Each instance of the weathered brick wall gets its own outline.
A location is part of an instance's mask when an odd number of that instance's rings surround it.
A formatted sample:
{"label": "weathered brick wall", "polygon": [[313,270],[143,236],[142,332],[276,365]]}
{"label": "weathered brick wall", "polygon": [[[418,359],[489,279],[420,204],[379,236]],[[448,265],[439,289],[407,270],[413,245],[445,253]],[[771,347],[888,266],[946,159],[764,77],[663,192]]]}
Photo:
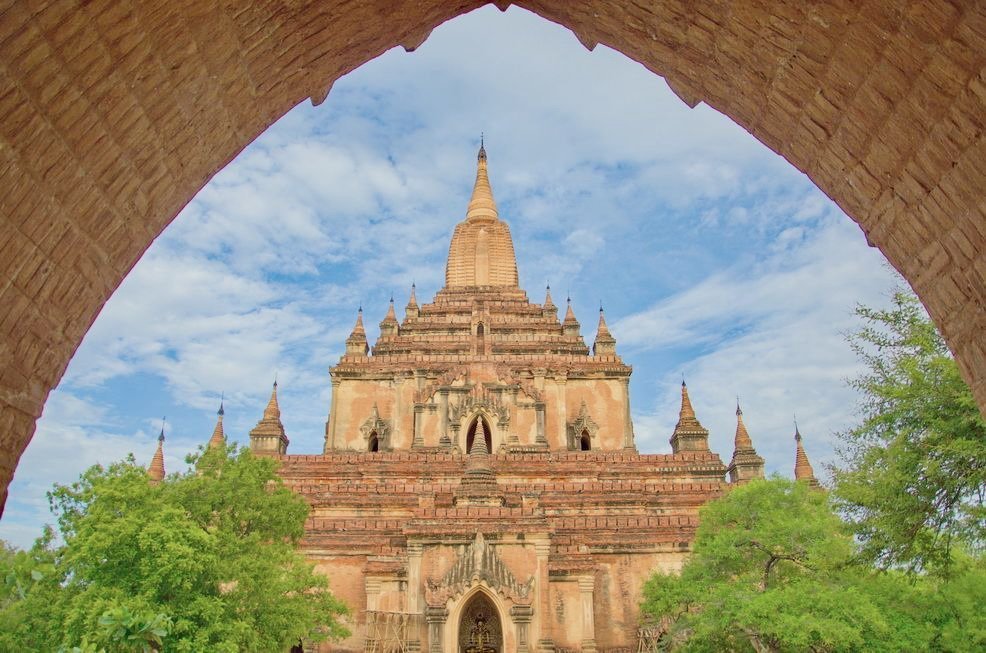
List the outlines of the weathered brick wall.
{"label": "weathered brick wall", "polygon": [[[475,0],[257,2],[178,0],[96,2],[0,0],[0,427],[0,485],[3,495],[45,400],[98,311],[143,251],[202,185],[250,141],[299,101],[322,101],[334,80],[394,45],[416,48],[436,25],[482,4]],[[912,283],[947,338],[982,406],[986,404],[986,161],[986,6],[977,2],[914,1],[730,3],[528,0],[516,3],[570,28],[588,48],[604,42],[662,75],[688,104],[704,101],[729,116],[808,175],[860,225],[867,236]]]}

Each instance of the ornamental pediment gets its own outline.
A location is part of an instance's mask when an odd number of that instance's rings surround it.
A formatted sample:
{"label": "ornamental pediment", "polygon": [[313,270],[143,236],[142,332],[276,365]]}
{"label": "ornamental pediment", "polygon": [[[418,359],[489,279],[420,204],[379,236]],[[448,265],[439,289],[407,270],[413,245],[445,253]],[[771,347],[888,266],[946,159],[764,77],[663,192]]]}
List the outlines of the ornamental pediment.
{"label": "ornamental pediment", "polygon": [[490,588],[516,604],[531,604],[534,579],[533,575],[526,583],[519,582],[496,552],[496,547],[487,543],[481,532],[477,532],[474,541],[463,548],[450,568],[440,580],[428,579],[426,585],[426,601],[431,606],[443,606],[451,599],[458,597],[478,582],[483,582]]}

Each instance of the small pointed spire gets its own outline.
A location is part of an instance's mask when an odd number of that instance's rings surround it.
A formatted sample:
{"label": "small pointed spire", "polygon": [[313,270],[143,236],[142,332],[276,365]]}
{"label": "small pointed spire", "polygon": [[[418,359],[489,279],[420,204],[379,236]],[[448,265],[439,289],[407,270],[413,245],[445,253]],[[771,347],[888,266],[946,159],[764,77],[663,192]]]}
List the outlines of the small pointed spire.
{"label": "small pointed spire", "polygon": [[550,288],[550,283],[546,287],[546,293],[545,300],[543,306],[544,309],[554,309],[556,308],[553,302],[551,295]]}
{"label": "small pointed spire", "polygon": [[212,435],[207,445],[209,449],[217,448],[225,446],[225,437],[223,425],[224,411],[223,403],[224,395],[223,395],[217,415],[217,421]]}
{"label": "small pointed spire", "polygon": [[670,440],[673,453],[678,453],[688,451],[709,451],[708,444],[708,430],[704,428],[698,420],[692,405],[684,378],[682,378],[681,391],[681,403],[678,420]]}
{"label": "small pointed spire", "polygon": [[281,454],[286,453],[289,442],[280,418],[281,414],[277,396],[277,381],[273,385],[271,397],[260,421],[250,432],[250,448],[254,453]]}
{"label": "small pointed spire", "polygon": [[164,430],[165,418],[162,418],[162,424],[160,433],[157,439],[158,441],[157,447],[149,466],[147,472],[153,485],[163,481],[165,474],[163,448],[163,444],[165,439]]}
{"label": "small pointed spire", "polygon": [[281,415],[277,396],[277,389],[278,385],[276,380],[275,380],[272,387],[272,392],[267,406],[264,411],[264,419],[275,419],[279,420]]}
{"label": "small pointed spire", "polygon": [[743,413],[740,407],[738,396],[737,398],[737,406],[736,410],[737,424],[734,440],[734,447],[736,450],[747,449],[753,449],[752,441],[749,435],[743,419]]}
{"label": "small pointed spire", "polygon": [[416,287],[414,282],[412,282],[409,299],[405,309],[405,322],[409,319],[418,317],[419,313],[419,307],[416,298]]}
{"label": "small pointed spire", "polygon": [[796,420],[795,422],[796,459],[794,473],[795,479],[807,481],[811,486],[818,486],[818,482],[804,448],[801,435],[798,428]]}
{"label": "small pointed spire", "polygon": [[391,296],[389,303],[387,312],[384,319],[379,324],[381,337],[398,335],[399,329],[399,325],[396,317],[393,297]]}
{"label": "small pointed spire", "polygon": [[688,419],[695,419],[696,415],[690,400],[686,383],[683,377],[681,385],[681,404],[679,414],[679,422]]}
{"label": "small pointed spire", "polygon": [[481,145],[477,157],[477,174],[471,198],[467,210],[466,221],[482,220],[498,220],[498,212],[487,173],[487,157],[482,136],[481,137]]}
{"label": "small pointed spire", "polygon": [[599,319],[596,337],[593,346],[593,355],[614,355],[616,352],[616,341],[610,332],[606,323],[602,304],[600,304],[599,315]]}
{"label": "small pointed spire", "polygon": [[366,356],[369,350],[363,320],[363,311],[361,305],[358,310],[356,322],[352,331],[346,341],[346,356]]}
{"label": "small pointed spire", "polygon": [[562,322],[562,333],[566,336],[580,336],[580,325],[574,314],[570,297],[567,300],[566,314]]}
{"label": "small pointed spire", "polygon": [[363,322],[363,310],[361,305],[358,310],[356,322],[350,336],[351,337],[358,335],[362,335],[365,336],[365,330]]}
{"label": "small pointed spire", "polygon": [[731,483],[742,483],[754,479],[764,479],[764,461],[756,452],[743,420],[743,414],[737,396],[737,407],[736,411],[737,425],[734,443],[734,451],[730,463],[727,468]]}
{"label": "small pointed spire", "polygon": [[601,305],[599,312],[599,320],[597,330],[597,342],[600,335],[604,335],[611,338],[612,337],[605,320],[604,311]]}
{"label": "small pointed spire", "polygon": [[567,300],[567,307],[565,316],[564,321],[566,323],[573,323],[577,325],[578,323],[573,311],[570,296]]}

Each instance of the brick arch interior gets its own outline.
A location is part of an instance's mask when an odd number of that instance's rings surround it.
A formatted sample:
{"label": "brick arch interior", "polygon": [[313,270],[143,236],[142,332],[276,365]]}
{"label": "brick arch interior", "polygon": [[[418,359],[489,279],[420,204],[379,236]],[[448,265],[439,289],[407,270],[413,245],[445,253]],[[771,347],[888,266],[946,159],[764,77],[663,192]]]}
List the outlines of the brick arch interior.
{"label": "brick arch interior", "polygon": [[[0,433],[0,487],[3,495],[46,399],[99,310],[143,252],[195,193],[247,144],[298,102],[323,102],[334,80],[395,45],[414,50],[438,24],[484,4],[476,0],[179,2],[157,0],[96,3],[3,0],[0,6]],[[911,283],[945,335],[981,405],[986,405],[986,141],[986,5],[938,0],[837,2],[695,3],[685,0],[645,4],[623,0],[524,0],[515,4],[572,30],[585,47],[608,44],[663,77],[689,106],[703,101],[727,115],[807,175],[858,223],[867,237]]]}

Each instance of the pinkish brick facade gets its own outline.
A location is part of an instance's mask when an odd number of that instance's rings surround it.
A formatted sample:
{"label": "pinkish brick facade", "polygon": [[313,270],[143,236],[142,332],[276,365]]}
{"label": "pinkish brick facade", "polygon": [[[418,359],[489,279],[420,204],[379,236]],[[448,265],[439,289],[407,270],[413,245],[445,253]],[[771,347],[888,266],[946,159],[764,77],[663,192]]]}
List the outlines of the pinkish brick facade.
{"label": "pinkish brick facade", "polygon": [[[451,653],[467,651],[621,651],[636,647],[641,586],[655,569],[678,570],[694,536],[699,506],[724,491],[726,466],[708,447],[708,433],[696,418],[683,383],[681,417],[671,439],[673,454],[641,455],[635,447],[628,391],[631,368],[621,360],[601,309],[593,348],[587,347],[570,302],[561,321],[549,290],[542,304],[532,303],[519,285],[510,228],[500,220],[489,182],[485,149],[480,149],[475,189],[465,219],[457,225],[450,246],[445,285],[430,303],[419,305],[413,288],[403,321],[398,322],[391,300],[376,343],[368,347],[361,309],[341,360],[330,371],[333,389],[323,455],[290,455],[274,394],[250,440],[255,451],[280,456],[282,478],[313,505],[303,544],[306,553],[329,577],[334,591],[353,608],[352,635],[346,642],[322,646],[323,651],[386,650],[399,639],[406,650]],[[743,423],[742,481],[763,473]],[[743,466],[751,455],[760,467]]]}

